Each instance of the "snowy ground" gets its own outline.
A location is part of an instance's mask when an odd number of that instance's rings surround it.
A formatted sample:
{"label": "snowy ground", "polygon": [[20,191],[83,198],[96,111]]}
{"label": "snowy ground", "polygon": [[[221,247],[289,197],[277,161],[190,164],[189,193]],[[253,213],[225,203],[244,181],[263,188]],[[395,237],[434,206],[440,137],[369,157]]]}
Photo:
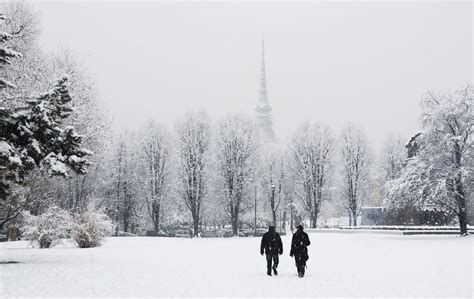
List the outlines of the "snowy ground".
{"label": "snowy ground", "polygon": [[13,260],[21,264],[0,264],[0,294],[7,296],[154,296],[188,296],[199,297],[222,296],[265,297],[283,296],[290,297],[341,296],[346,297],[365,296],[384,296],[463,297],[470,298],[473,294],[473,237],[443,236],[410,236],[363,234],[336,234],[310,233],[311,245],[306,278],[298,279],[293,262],[288,255],[290,236],[283,237],[285,251],[280,260],[280,276],[268,277],[265,272],[265,259],[259,255],[259,238],[200,239],[152,238],[110,238],[102,248],[80,249],[69,246],[50,249],[29,249],[26,242],[0,243],[0,261]]}

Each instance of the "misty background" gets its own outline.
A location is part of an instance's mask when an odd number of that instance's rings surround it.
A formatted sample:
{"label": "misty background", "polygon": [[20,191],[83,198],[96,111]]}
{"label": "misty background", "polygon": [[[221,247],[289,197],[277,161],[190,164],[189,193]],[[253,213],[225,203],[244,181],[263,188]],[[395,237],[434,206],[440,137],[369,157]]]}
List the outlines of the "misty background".
{"label": "misty background", "polygon": [[471,2],[449,3],[368,2],[262,3],[238,3],[98,2],[34,2],[34,8],[40,12],[42,28],[40,46],[47,50],[72,49],[96,83],[98,91],[113,119],[115,128],[138,128],[150,117],[166,124],[173,124],[186,110],[203,108],[214,118],[237,111],[253,115],[257,103],[260,71],[261,39],[265,39],[267,81],[276,135],[283,141],[305,119],[323,122],[337,129],[350,122],[364,127],[371,143],[378,149],[387,134],[395,134],[407,139],[419,130],[420,96],[428,90],[455,89],[472,81],[472,6]]}

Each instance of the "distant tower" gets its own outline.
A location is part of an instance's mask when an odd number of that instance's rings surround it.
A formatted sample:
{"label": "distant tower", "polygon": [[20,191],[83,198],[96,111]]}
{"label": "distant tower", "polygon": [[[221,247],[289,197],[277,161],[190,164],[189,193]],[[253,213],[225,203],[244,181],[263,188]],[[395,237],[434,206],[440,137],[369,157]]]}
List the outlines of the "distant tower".
{"label": "distant tower", "polygon": [[269,104],[268,100],[266,84],[265,59],[264,45],[264,41],[262,39],[261,67],[260,87],[258,103],[255,109],[258,128],[259,130],[259,137],[261,141],[266,142],[274,142],[276,138],[273,130],[272,109]]}

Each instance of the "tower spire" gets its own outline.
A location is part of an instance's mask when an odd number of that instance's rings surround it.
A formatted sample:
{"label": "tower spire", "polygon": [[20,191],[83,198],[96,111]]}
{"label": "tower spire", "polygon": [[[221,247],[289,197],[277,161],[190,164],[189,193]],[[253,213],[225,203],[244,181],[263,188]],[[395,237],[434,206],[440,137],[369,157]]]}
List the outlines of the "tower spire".
{"label": "tower spire", "polygon": [[265,62],[265,49],[264,40],[262,39],[261,58],[261,71],[260,86],[260,90],[265,90],[266,92],[266,81]]}
{"label": "tower spire", "polygon": [[261,61],[261,67],[260,86],[258,103],[256,109],[255,107],[257,122],[261,139],[272,141],[276,140],[275,139],[275,135],[272,127],[273,123],[272,116],[272,109],[269,104],[268,99],[266,81],[265,56],[265,46],[264,41],[262,38]]}

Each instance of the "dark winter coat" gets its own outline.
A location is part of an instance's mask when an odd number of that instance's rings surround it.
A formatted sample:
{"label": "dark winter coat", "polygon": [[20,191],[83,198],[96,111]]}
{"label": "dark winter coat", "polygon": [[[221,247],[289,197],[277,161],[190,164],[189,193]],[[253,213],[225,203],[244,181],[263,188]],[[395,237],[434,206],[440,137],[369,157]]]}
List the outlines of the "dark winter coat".
{"label": "dark winter coat", "polygon": [[273,230],[271,229],[263,235],[261,242],[260,251],[262,255],[265,251],[265,254],[275,255],[282,254],[283,252],[283,247],[280,235]]}
{"label": "dark winter coat", "polygon": [[304,232],[303,229],[299,229],[293,234],[291,247],[290,256],[295,256],[306,262],[309,258],[307,247],[308,246],[310,245],[310,241],[307,233]]}

